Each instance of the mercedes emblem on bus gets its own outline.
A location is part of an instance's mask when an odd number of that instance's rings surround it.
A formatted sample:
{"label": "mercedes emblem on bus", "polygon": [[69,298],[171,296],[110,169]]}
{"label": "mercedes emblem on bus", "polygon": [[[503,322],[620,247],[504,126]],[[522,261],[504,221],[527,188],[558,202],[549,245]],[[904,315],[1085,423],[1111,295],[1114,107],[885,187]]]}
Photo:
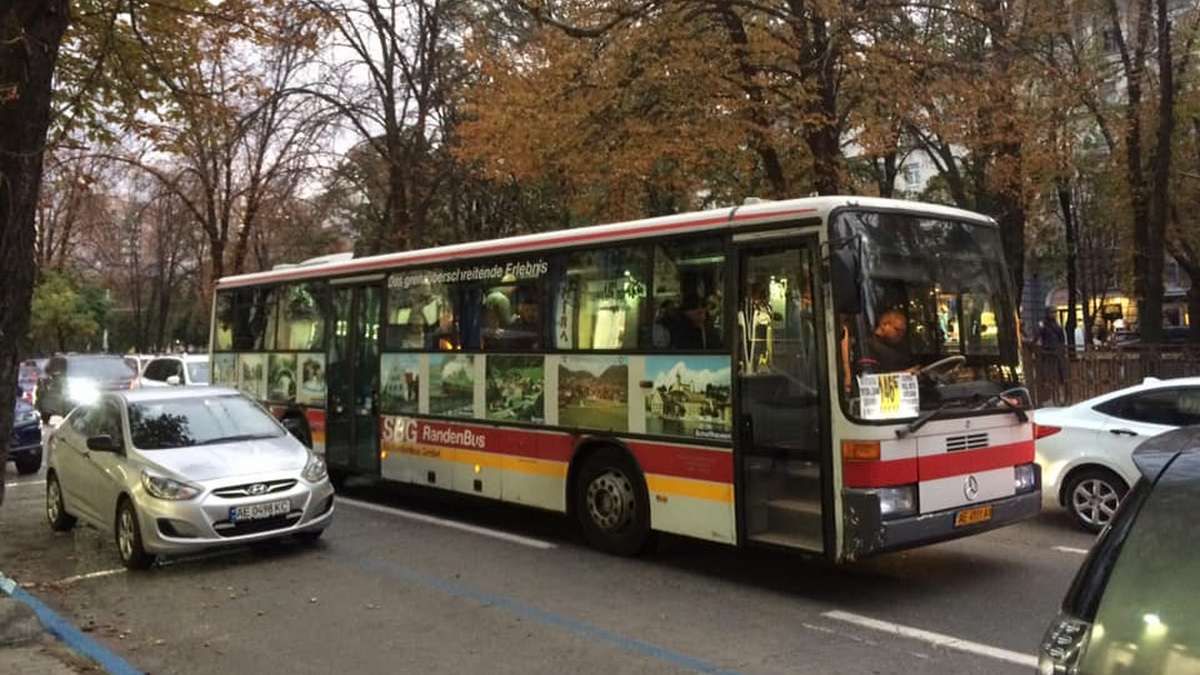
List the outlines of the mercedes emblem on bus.
{"label": "mercedes emblem on bus", "polygon": [[974,501],[978,495],[979,491],[979,484],[977,479],[974,475],[970,475],[964,480],[963,490],[965,498],[970,501]]}

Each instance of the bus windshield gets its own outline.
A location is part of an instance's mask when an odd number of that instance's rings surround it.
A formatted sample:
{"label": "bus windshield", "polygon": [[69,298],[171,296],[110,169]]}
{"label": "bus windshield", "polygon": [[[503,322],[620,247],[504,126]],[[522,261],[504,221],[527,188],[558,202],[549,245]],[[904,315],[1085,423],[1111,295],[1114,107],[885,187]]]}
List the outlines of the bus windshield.
{"label": "bus windshield", "polygon": [[919,400],[908,412],[950,407],[989,408],[1006,404],[996,396],[1020,384],[1019,346],[1015,310],[998,230],[994,226],[916,215],[845,210],[837,215],[832,229],[836,241],[851,242],[857,249],[859,291],[857,312],[840,314],[842,395],[848,412],[857,418],[863,416],[859,398],[862,376],[883,373],[909,373],[917,380]]}

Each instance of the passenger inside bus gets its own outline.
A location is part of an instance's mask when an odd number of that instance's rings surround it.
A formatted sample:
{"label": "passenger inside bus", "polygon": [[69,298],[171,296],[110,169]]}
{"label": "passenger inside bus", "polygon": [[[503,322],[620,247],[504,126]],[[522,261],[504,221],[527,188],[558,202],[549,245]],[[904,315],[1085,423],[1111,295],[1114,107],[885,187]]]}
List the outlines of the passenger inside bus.
{"label": "passenger inside bus", "polygon": [[666,326],[669,336],[669,347],[677,349],[699,350],[720,347],[723,342],[720,332],[708,319],[708,304],[705,299],[695,295],[689,295],[683,299],[679,310],[669,317]]}
{"label": "passenger inside bus", "polygon": [[517,314],[509,327],[509,342],[512,349],[537,350],[541,348],[541,341],[542,327],[540,317],[540,309],[533,292],[527,289],[518,289],[517,296]]}

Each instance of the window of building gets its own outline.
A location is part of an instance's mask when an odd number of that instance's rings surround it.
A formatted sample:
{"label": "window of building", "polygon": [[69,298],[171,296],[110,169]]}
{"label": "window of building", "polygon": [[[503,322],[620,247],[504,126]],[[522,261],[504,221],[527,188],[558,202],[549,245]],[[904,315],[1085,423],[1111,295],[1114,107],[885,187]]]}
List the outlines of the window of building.
{"label": "window of building", "polygon": [[915,163],[906,163],[902,169],[904,179],[907,185],[911,187],[919,183],[920,181],[920,166]]}
{"label": "window of building", "polygon": [[320,351],[324,349],[325,318],[329,313],[327,287],[320,283],[302,283],[281,288],[279,292],[280,298],[276,350]]}
{"label": "window of building", "polygon": [[624,247],[570,253],[566,258],[566,265],[558,281],[555,296],[554,318],[555,342],[559,349],[636,349],[639,339],[638,327],[644,324],[642,318],[646,303],[650,255],[646,247]]}
{"label": "window of building", "polygon": [[546,278],[550,265],[544,258],[505,264],[505,274],[497,284],[485,284],[481,294],[481,348],[486,351],[536,351],[544,348],[545,341],[546,316],[542,309],[546,304]]}
{"label": "window of building", "polygon": [[724,345],[724,304],[723,300],[725,259],[722,241],[718,238],[707,238],[685,243],[674,242],[655,246],[652,303],[653,320],[648,335],[643,335],[641,342],[644,347],[687,350],[721,349]]}
{"label": "window of building", "polygon": [[451,277],[442,270],[412,270],[390,275],[384,348],[390,350],[452,351],[478,348],[481,307],[478,286],[469,282],[448,282]]}

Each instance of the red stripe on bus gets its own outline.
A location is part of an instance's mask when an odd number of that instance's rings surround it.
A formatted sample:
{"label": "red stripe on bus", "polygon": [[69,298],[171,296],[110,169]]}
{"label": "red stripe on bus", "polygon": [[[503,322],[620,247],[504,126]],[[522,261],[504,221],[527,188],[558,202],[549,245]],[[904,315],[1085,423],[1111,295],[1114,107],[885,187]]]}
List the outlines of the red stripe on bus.
{"label": "red stripe on bus", "polygon": [[846,487],[857,488],[885,487],[934,480],[1034,462],[1034,441],[1022,441],[1016,443],[968,451],[960,451],[930,456],[883,461],[843,462],[843,482]]}
{"label": "red stripe on bus", "polygon": [[732,454],[727,450],[710,450],[693,446],[682,446],[660,443],[638,442],[629,441],[628,444],[644,473],[665,475],[700,480],[731,484],[733,480]]}
{"label": "red stripe on bus", "polygon": [[816,212],[816,208],[803,208],[768,214],[756,214],[736,215],[731,218],[726,215],[688,221],[643,226],[616,232],[596,232],[584,234],[566,234],[541,240],[494,245],[450,253],[438,251],[399,259],[373,260],[364,260],[331,267],[291,270],[274,275],[242,280],[233,279],[218,282],[218,288],[228,288],[319,276],[329,276],[423,263],[439,262],[444,260],[465,257],[477,257],[490,254],[517,252],[610,238],[618,241],[623,237],[651,234],[662,232],[757,218],[776,218]]}
{"label": "red stripe on bus", "polygon": [[[383,416],[380,421],[381,447],[387,448],[389,444],[410,442],[426,446],[452,447],[464,450],[564,462],[569,462],[573,453],[574,443],[570,434],[556,433],[542,433],[516,428],[503,428],[427,420],[416,419],[415,438],[410,441],[406,435],[407,427],[396,428],[394,420],[413,419],[409,418]],[[482,444],[462,443],[448,443],[438,437],[441,432],[462,433],[469,430],[472,439],[482,439]],[[432,432],[427,435],[426,428]]]}
{"label": "red stripe on bus", "polygon": [[922,481],[931,480],[1007,467],[1034,462],[1034,442],[1029,440],[1010,444],[968,451],[959,451],[920,458],[919,476]]}
{"label": "red stripe on bus", "polygon": [[916,483],[918,479],[918,461],[916,457],[903,459],[880,461],[843,461],[843,482],[846,487],[857,488],[868,488],[883,487]]}

